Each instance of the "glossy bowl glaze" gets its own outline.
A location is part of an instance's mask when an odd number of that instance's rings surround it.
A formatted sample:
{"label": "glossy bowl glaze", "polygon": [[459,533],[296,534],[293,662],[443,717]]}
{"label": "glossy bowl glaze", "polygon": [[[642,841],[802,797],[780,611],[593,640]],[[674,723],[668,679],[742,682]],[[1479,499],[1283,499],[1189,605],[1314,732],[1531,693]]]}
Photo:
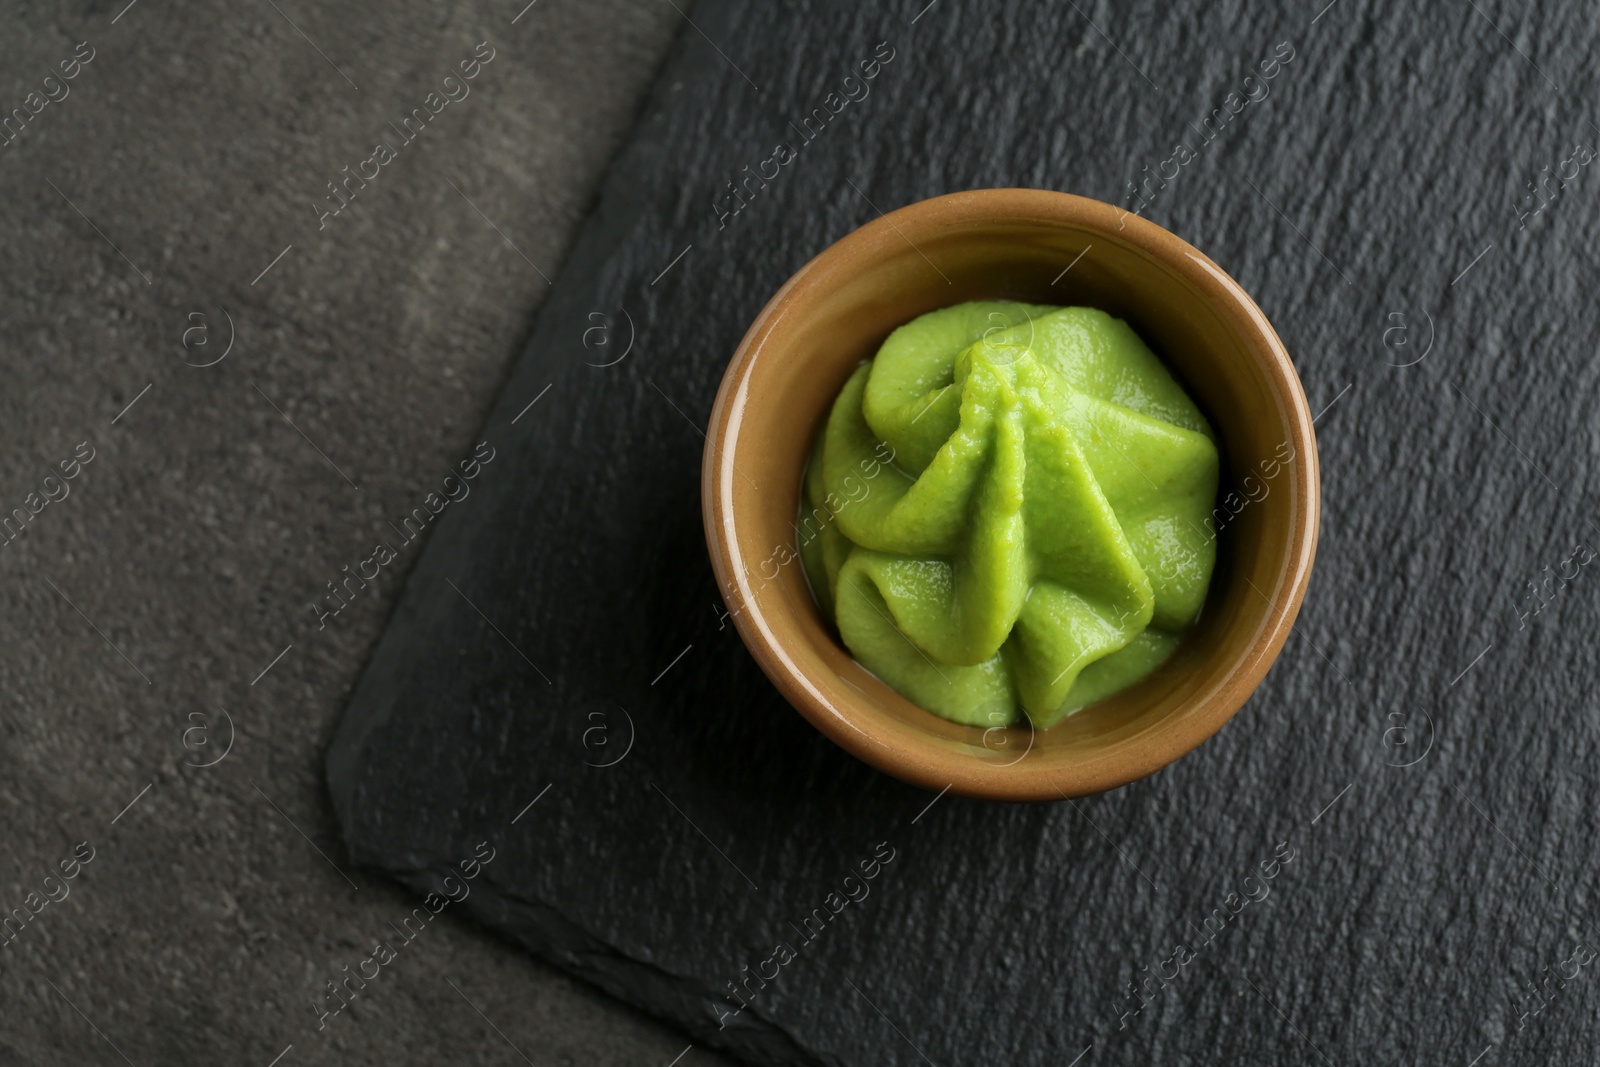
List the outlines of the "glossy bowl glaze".
{"label": "glossy bowl glaze", "polygon": [[[945,195],[894,211],[844,237],[796,272],[761,311],[732,357],[709,420],[702,478],[704,523],[713,566],[738,631],[760,666],[797,710],[838,745],[880,770],[928,789],[1005,800],[1061,799],[1104,791],[1148,775],[1188,752],[1222,727],[1258,686],[1287,638],[1309,582],[1318,533],[1319,476],[1312,418],[1297,374],[1272,326],[1242,288],[1199,251],[1166,230],[1105,203],[1045,190],[996,189]],[[922,711],[851,658],[810,594],[794,544],[801,483],[809,447],[848,376],[895,328],[928,311],[980,298],[1094,306],[1129,322],[1175,373],[1216,429],[1223,462],[1219,506],[1225,514],[1211,588],[1199,620],[1170,659],[1144,680],[1050,729],[963,727]]]}

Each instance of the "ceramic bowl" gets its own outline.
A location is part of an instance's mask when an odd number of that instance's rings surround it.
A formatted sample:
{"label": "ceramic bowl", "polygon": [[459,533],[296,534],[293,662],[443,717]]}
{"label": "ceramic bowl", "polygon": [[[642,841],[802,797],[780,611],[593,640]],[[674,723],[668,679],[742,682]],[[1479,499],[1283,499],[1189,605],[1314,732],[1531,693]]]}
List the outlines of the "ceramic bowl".
{"label": "ceramic bowl", "polygon": [[[1004,800],[1058,800],[1104,791],[1150,774],[1195,748],[1223,726],[1259,685],[1291,631],[1310,577],[1319,526],[1319,475],[1312,417],[1294,366],[1268,320],[1239,284],[1178,236],[1109,204],[1051,191],[996,189],[950,194],[901,208],[855,230],[806,264],[772,297],[739,344],[723,379],[709,423],[702,475],[703,516],[711,560],[739,634],[763,670],[799,713],[845,750],[891,776],[933,790]],[[1223,465],[1218,506],[1236,514],[1220,530],[1216,570],[1200,619],[1168,661],[1141,682],[1043,732],[1024,727],[982,729],[957,725],[917,708],[852,659],[809,591],[796,551],[795,528],[807,451],[845,380],[899,326],[924,313],[965,301],[994,299],[1097,307],[1127,321],[1166,362],[1208,417],[1218,436]]]}

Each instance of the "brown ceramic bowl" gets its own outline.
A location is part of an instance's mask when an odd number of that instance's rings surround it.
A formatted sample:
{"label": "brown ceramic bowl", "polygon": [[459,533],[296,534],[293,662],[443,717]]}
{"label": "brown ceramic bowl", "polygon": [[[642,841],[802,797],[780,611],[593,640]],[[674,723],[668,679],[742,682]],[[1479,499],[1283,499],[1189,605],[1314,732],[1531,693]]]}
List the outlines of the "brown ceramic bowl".
{"label": "brown ceramic bowl", "polygon": [[[1225,724],[1259,685],[1289,634],[1309,581],[1318,533],[1319,475],[1311,413],[1294,368],[1274,330],[1248,294],[1209,259],[1170,232],[1105,203],[1049,191],[996,189],[946,195],[896,210],[846,236],[805,265],[766,305],[738,347],[722,382],[708,427],[702,482],[704,522],[715,572],[743,641],[780,691],[813,725],[849,752],[884,772],[929,789],[1006,800],[1061,799],[1109,790],[1152,773],[1196,747]],[[986,730],[954,724],[913,706],[854,660],[817,609],[795,552],[795,524],[808,449],[848,376],[897,327],[928,311],[979,298],[1096,306],[1129,322],[1173,370],[1216,428],[1222,452],[1221,500],[1252,498],[1222,530],[1211,588],[1199,621],[1169,661],[1143,681],[1043,732],[1023,727]]]}

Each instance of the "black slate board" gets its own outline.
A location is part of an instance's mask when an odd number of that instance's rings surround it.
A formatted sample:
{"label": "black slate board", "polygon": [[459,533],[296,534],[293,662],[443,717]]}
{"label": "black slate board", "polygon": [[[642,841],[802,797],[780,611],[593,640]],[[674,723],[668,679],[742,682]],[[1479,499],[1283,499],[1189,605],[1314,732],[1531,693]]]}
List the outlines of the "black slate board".
{"label": "black slate board", "polygon": [[[751,1063],[1587,1063],[1599,1032],[1593,912],[1597,715],[1592,697],[1600,567],[1572,549],[1600,545],[1595,506],[1598,166],[1562,162],[1600,137],[1592,121],[1600,13],[1573,5],[1311,3],[752,5],[706,0],[681,40],[483,435],[498,452],[465,501],[442,515],[328,757],[331,791],[355,860],[425,890],[484,838],[499,851],[463,908],[513,940]],[[1008,184],[1060,189],[1120,202],[1145,169],[1177,175],[1141,210],[1205,250],[1257,297],[1295,357],[1319,421],[1325,514],[1316,576],[1295,634],[1261,690],[1218,737],[1153,779],[1077,804],[1005,806],[923,794],[857,764],[817,736],[772,690],[720,616],[698,517],[701,432],[724,365],[748,322],[789,273],[834,239],[890,208],[952,190]],[[718,226],[718,195],[772,152],[882,41],[894,56],[766,188]],[[875,849],[894,856],[827,925],[801,926]],[[723,1029],[729,989],[787,943],[796,953]],[[1527,587],[1560,570],[1536,615]],[[1220,133],[1206,140],[1204,118],[1232,106]],[[1143,1009],[1127,989],[1156,970]],[[1249,75],[1292,48],[1270,82]]]}

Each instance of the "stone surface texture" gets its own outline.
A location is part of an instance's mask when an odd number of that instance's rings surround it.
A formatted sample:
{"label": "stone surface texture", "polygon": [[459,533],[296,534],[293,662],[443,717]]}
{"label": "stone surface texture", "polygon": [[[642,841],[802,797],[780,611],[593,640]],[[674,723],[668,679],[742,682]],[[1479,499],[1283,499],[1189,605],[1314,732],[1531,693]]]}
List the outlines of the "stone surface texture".
{"label": "stone surface texture", "polygon": [[[329,739],[420,548],[413,546],[321,629],[311,605],[370,552],[385,523],[421,501],[480,439],[479,429],[547,296],[603,178],[683,22],[662,0],[545,0],[517,3],[343,5],[72,0],[61,5],[9,4],[0,33],[0,109],[40,109],[0,155],[0,504],[5,514],[62,487],[43,480],[86,441],[94,457],[0,552],[0,813],[0,909],[42,907],[0,950],[0,1064],[72,1064],[349,1064],[525,1063],[509,1042],[540,1064],[668,1063],[687,1040],[460,918],[443,913],[319,1033],[314,1001],[418,906],[416,894],[354,867],[343,849],[322,770]],[[314,205],[398,123],[486,40],[496,55],[351,201],[320,230]],[[83,841],[95,852],[76,878],[61,884],[59,864]],[[60,68],[85,41],[88,60],[61,91]]]}
{"label": "stone surface texture", "polygon": [[[483,434],[501,450],[473,500],[443,516],[357,691],[329,758],[333,799],[355,859],[425,890],[483,839],[501,852],[464,909],[544,957],[750,1062],[803,1064],[1377,1062],[1536,1064],[1586,1059],[1596,1038],[1593,903],[1597,719],[1592,646],[1600,613],[1594,480],[1597,307],[1596,12],[1558,4],[1395,7],[1372,3],[744,5],[713,0],[698,7]],[[929,796],[868,770],[826,743],[778,698],[720,618],[699,524],[700,434],[728,356],[763,302],[808,257],[884,210],[955,189],[1019,185],[1066,190],[1133,206],[1203,249],[1256,296],[1293,354],[1318,418],[1325,504],[1317,573],[1295,632],[1264,686],[1215,740],[1146,782],[1077,803],[1007,806]],[[801,925],[879,851],[894,857],[818,934]],[[733,214],[725,183],[758,168],[785,141],[798,155]],[[836,115],[808,142],[798,126],[833,93]],[[879,51],[893,54],[866,87],[844,80]],[[741,1011],[729,987],[762,970]]]}

